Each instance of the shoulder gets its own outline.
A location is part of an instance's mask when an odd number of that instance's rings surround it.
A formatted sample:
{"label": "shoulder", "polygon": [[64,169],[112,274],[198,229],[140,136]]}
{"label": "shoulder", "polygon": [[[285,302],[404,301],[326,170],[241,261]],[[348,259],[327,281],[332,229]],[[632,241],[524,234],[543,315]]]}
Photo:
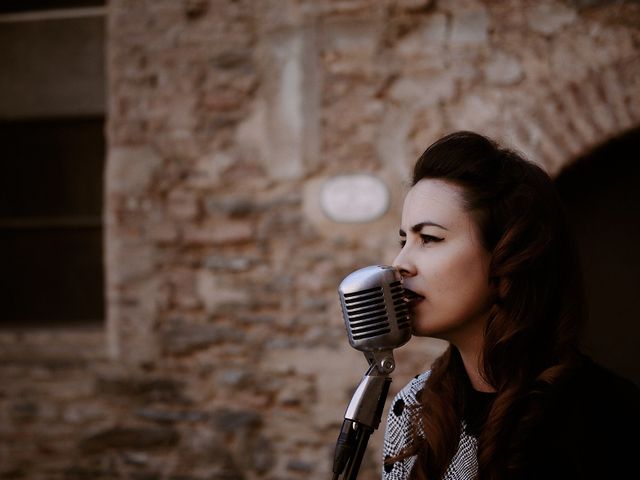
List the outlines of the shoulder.
{"label": "shoulder", "polygon": [[532,451],[537,451],[536,458],[562,459],[567,476],[590,478],[592,474],[601,478],[614,478],[619,474],[623,474],[629,466],[627,462],[636,456],[638,447],[637,432],[640,427],[640,391],[634,383],[619,376],[588,359],[564,380],[550,390],[551,396],[548,400],[541,423],[532,438]]}
{"label": "shoulder", "polygon": [[599,434],[603,439],[609,436],[614,443],[621,441],[627,442],[631,439],[631,435],[635,436],[640,426],[640,389],[632,382],[589,360],[577,373],[574,378],[567,382],[560,394],[560,403],[561,409],[568,414],[568,418],[576,422],[588,420],[592,432]]}
{"label": "shoulder", "polygon": [[400,427],[408,427],[414,421],[415,413],[415,409],[419,404],[419,397],[421,392],[424,388],[427,380],[430,374],[430,370],[415,377],[402,388],[395,396],[391,402],[388,415],[387,430]]}
{"label": "shoulder", "polygon": [[576,409],[577,413],[599,413],[598,416],[617,415],[637,415],[640,402],[640,390],[637,385],[587,358],[582,366],[575,371],[558,389],[557,395],[561,407]]}
{"label": "shoulder", "polygon": [[[383,449],[385,460],[399,455],[410,445],[414,431],[420,432],[419,421],[416,408],[419,404],[418,398],[431,372],[427,371],[415,377],[402,388],[394,397],[389,407]],[[411,457],[404,460],[385,465],[383,472],[383,479],[388,480],[406,478],[415,460]]]}
{"label": "shoulder", "polygon": [[426,382],[430,375],[431,371],[427,371],[415,376],[411,381],[410,381],[396,394],[392,408],[395,407],[396,402],[403,402],[407,404],[418,404],[419,402],[418,398],[426,383]]}

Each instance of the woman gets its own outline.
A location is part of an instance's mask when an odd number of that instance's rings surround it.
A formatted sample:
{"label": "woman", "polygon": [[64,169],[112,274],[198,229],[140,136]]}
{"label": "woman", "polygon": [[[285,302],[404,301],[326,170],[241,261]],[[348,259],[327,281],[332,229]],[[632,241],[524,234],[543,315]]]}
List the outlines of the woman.
{"label": "woman", "polygon": [[577,254],[564,217],[562,205],[546,172],[483,136],[470,132],[458,132],[438,140],[424,152],[415,165],[411,188],[404,203],[400,233],[401,250],[393,263],[403,276],[408,295],[414,334],[448,340],[449,349],[435,361],[430,371],[417,376],[394,399],[389,412],[385,442],[384,479],[613,478],[627,471],[637,447],[639,393],[634,385],[611,374],[579,352],[579,335],[585,316]]}

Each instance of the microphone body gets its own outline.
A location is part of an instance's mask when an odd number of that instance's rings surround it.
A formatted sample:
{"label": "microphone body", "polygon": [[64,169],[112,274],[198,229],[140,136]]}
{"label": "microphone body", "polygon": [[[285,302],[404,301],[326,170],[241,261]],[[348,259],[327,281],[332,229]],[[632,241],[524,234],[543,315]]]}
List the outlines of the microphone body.
{"label": "microphone body", "polygon": [[351,346],[363,352],[370,366],[357,388],[347,408],[335,451],[333,470],[335,480],[346,468],[345,479],[355,480],[370,435],[379,425],[384,405],[391,381],[389,374],[396,368],[392,350],[407,343],[411,337],[411,327],[401,274],[394,267],[377,265],[363,268],[345,277],[338,288],[346,328]]}

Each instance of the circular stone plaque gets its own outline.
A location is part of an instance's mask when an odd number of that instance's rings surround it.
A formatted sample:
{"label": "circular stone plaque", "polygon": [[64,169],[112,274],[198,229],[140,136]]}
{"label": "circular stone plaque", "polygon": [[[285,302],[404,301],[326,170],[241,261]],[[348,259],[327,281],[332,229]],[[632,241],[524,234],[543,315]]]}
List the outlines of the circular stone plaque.
{"label": "circular stone plaque", "polygon": [[390,196],[387,186],[378,178],[372,175],[364,174],[353,174],[349,175],[342,175],[331,178],[326,181],[321,190],[320,204],[324,212],[331,220],[341,223],[360,223],[373,221],[385,214],[389,208]]}

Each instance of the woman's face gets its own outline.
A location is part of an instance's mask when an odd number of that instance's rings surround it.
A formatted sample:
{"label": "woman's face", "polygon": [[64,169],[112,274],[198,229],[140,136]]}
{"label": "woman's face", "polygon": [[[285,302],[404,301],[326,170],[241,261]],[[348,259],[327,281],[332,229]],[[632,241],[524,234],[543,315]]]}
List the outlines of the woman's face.
{"label": "woman's face", "polygon": [[441,338],[457,345],[470,339],[481,339],[495,290],[489,284],[490,253],[483,247],[479,230],[471,215],[463,209],[462,188],[449,182],[435,179],[422,179],[408,192],[404,203],[400,236],[402,248],[394,263],[404,277],[404,285],[412,299],[410,305],[414,335]]}

